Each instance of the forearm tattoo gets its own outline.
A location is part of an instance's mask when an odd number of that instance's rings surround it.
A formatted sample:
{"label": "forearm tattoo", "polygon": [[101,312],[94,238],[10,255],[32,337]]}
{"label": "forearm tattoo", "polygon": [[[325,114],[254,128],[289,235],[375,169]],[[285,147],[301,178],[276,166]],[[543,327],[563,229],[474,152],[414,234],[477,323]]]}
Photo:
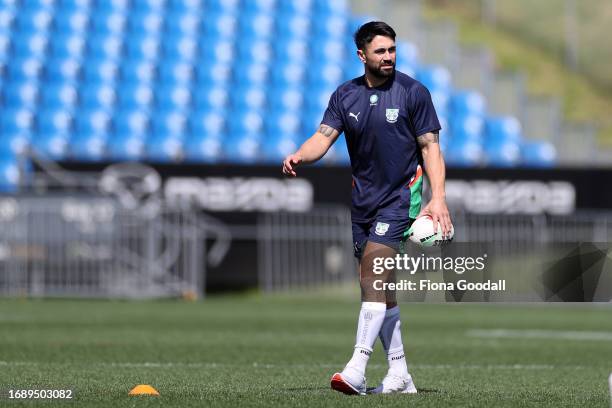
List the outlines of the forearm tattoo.
{"label": "forearm tattoo", "polygon": [[422,148],[432,143],[439,143],[439,133],[437,132],[429,132],[417,137],[417,141],[420,147]]}
{"label": "forearm tattoo", "polygon": [[317,131],[327,137],[331,137],[334,133],[335,129],[329,126],[322,124],[321,123],[319,130]]}

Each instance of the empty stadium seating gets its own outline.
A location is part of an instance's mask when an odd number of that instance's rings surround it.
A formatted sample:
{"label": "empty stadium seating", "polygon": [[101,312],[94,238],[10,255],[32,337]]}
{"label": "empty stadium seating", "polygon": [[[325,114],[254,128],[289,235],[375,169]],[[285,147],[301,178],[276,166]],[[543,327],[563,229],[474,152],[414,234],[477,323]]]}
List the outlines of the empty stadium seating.
{"label": "empty stadium seating", "polygon": [[[0,187],[6,191],[14,190],[16,164],[26,148],[55,160],[111,161],[277,163],[316,129],[332,91],[343,81],[362,74],[363,67],[356,57],[351,33],[369,17],[352,16],[346,0],[26,0],[0,3]],[[409,42],[397,40],[397,68],[417,78],[428,87],[445,128],[442,145],[449,164],[463,166],[553,166],[556,152],[551,144],[524,141],[519,122],[511,117],[490,117],[485,97],[476,90],[455,90],[447,67],[420,64],[418,47]],[[345,143],[342,137],[326,157],[324,163],[349,164]]]}

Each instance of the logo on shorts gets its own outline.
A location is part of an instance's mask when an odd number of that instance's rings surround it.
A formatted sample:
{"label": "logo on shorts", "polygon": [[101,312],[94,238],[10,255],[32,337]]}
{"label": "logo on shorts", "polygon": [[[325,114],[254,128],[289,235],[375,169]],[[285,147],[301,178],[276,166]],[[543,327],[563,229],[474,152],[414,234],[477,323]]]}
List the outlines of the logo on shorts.
{"label": "logo on shorts", "polygon": [[377,235],[382,236],[387,232],[389,228],[389,224],[387,223],[378,222],[376,225],[375,232]]}
{"label": "logo on shorts", "polygon": [[387,122],[391,123],[395,123],[397,121],[399,114],[399,109],[386,109],[386,116]]}

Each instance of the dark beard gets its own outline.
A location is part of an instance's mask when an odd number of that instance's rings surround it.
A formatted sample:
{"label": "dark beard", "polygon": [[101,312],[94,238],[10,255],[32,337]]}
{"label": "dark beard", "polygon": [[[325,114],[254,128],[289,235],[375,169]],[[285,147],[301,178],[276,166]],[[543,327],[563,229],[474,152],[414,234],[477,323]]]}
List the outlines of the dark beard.
{"label": "dark beard", "polygon": [[395,63],[392,70],[386,71],[383,70],[378,68],[373,69],[370,67],[366,65],[366,68],[369,74],[379,79],[385,79],[390,77],[394,74],[395,70]]}

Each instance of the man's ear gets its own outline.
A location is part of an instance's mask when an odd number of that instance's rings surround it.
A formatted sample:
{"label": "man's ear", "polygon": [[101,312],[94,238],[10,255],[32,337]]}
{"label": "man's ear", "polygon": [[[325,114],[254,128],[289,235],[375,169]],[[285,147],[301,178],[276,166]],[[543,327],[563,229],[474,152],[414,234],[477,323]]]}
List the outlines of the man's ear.
{"label": "man's ear", "polygon": [[357,54],[362,63],[364,63],[366,62],[365,55],[363,51],[363,50],[358,49],[357,52]]}

